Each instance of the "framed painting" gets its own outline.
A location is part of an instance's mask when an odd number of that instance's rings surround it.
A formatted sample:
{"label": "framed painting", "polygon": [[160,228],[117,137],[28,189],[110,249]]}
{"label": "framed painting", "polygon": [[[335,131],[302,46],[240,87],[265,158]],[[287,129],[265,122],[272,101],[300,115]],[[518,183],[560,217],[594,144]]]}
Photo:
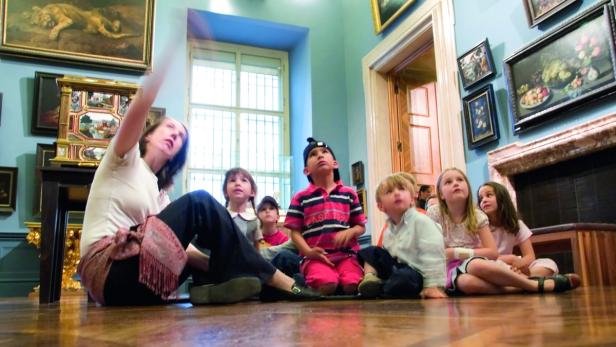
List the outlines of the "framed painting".
{"label": "framed painting", "polygon": [[122,70],[145,71],[151,64],[154,4],[154,0],[84,0],[69,2],[61,2],[49,0],[0,0],[2,14],[0,24],[1,34],[0,53],[9,56],[47,60],[84,65],[89,65]]}
{"label": "framed painting", "polygon": [[480,82],[489,78],[495,75],[495,68],[488,40],[487,38],[457,58],[458,67],[464,89],[468,89],[476,85]]}
{"label": "framed painting", "polygon": [[352,165],[352,182],[354,186],[360,187],[364,185],[364,165],[362,161],[359,161],[353,164]]}
{"label": "framed painting", "polygon": [[403,12],[415,1],[413,0],[371,0],[373,18],[376,34],[380,33],[396,19]]}
{"label": "framed painting", "polygon": [[0,167],[0,212],[11,212],[15,211],[16,201],[17,175],[18,171],[16,167]]}
{"label": "framed painting", "polygon": [[499,135],[497,122],[493,88],[491,84],[488,85],[463,98],[464,119],[466,127],[469,148],[475,148],[498,139]]}
{"label": "framed painting", "polygon": [[35,74],[33,107],[31,129],[31,134],[57,136],[60,101],[60,91],[55,80],[63,75],[36,71]]}
{"label": "framed painting", "polygon": [[356,191],[360,205],[362,206],[362,208],[364,215],[367,215],[368,212],[367,209],[366,190],[363,188],[361,188]]}
{"label": "framed painting", "polygon": [[42,198],[41,173],[40,168],[48,167],[52,165],[51,159],[55,157],[55,145],[51,144],[43,144],[39,143],[36,148],[35,179],[35,194],[33,206],[33,214],[39,216],[42,208]]}
{"label": "framed painting", "polygon": [[111,140],[116,133],[138,89],[138,85],[132,83],[102,79],[98,79],[73,76],[65,76],[56,80],[61,92],[60,100],[59,124],[55,156],[52,160],[53,163],[83,166],[97,166],[105,153]]}
{"label": "framed painting", "polygon": [[156,122],[160,121],[166,114],[166,108],[152,107],[149,112],[148,116],[146,120],[146,128],[155,123]]}
{"label": "framed painting", "polygon": [[507,80],[509,104],[513,120],[514,133],[519,133],[557,115],[616,91],[616,52],[614,44],[614,18],[612,6],[602,4],[590,8],[543,37],[531,43],[504,61],[504,70]]}
{"label": "framed painting", "polygon": [[551,17],[561,10],[570,5],[576,2],[578,0],[522,0],[525,8],[528,22],[529,26],[532,27],[536,26],[545,20]]}

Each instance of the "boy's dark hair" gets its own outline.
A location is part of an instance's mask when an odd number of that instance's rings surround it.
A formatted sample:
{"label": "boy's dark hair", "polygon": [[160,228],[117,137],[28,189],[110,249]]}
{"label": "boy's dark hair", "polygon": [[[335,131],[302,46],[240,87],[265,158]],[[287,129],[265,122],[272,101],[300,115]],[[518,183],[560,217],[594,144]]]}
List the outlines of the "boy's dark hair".
{"label": "boy's dark hair", "polygon": [[274,198],[270,196],[265,196],[260,202],[257,207],[256,211],[259,212],[263,209],[268,205],[270,205],[276,209],[279,215],[279,209],[280,209],[279,205],[275,199],[276,198]]}
{"label": "boy's dark hair", "polygon": [[[331,153],[334,160],[336,160],[335,155],[332,149],[326,143],[322,141],[318,141],[311,137],[307,138],[308,144],[303,151],[304,167],[306,167],[307,162],[309,154],[313,149],[319,147],[323,147],[327,149]],[[340,180],[339,170],[337,168],[333,170],[334,174],[334,181],[336,182]],[[309,182],[313,183],[312,179],[309,174],[307,177]]]}
{"label": "boy's dark hair", "polygon": [[[519,216],[508,191],[504,186],[496,182],[491,181],[483,184],[479,189],[480,189],[484,186],[488,186],[493,188],[495,195],[497,206],[498,204],[496,213],[498,217],[500,225],[508,232],[516,235],[519,230]],[[478,204],[481,204],[481,198],[478,190],[477,194],[478,198]]]}

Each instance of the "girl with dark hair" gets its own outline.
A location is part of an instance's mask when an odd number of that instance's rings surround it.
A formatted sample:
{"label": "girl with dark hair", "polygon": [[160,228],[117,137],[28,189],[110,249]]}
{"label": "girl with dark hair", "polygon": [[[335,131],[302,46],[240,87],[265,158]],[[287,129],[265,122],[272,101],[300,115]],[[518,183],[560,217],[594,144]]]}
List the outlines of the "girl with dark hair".
{"label": "girl with dark hair", "polygon": [[515,272],[508,268],[496,262],[498,255],[496,244],[490,231],[488,218],[484,212],[475,207],[470,190],[470,184],[466,175],[460,170],[456,168],[448,168],[438,177],[436,186],[439,203],[428,210],[427,215],[441,225],[444,237],[447,262],[447,283],[446,287],[448,294],[496,294],[530,292],[561,292],[573,289],[580,285],[580,278],[575,274],[558,275],[547,277],[531,278]]}
{"label": "girl with dark hair", "polygon": [[[546,258],[536,259],[532,244],[530,240],[532,233],[530,230],[519,217],[508,191],[503,185],[495,182],[487,182],[480,187],[477,194],[479,205],[482,211],[488,216],[492,235],[494,237],[499,253],[498,259],[509,265],[514,271],[533,276],[551,276],[558,273],[558,268],[556,264],[553,260]],[[522,254],[521,257],[513,254],[513,247],[518,246]]]}
{"label": "girl with dark hair", "polygon": [[[157,64],[157,71],[149,77],[135,99],[131,103],[116,135],[111,142],[93,180],[86,208],[81,241],[81,258],[78,270],[83,284],[92,298],[100,304],[115,305],[157,304],[166,302],[190,273],[207,273],[210,283],[202,285],[196,281],[190,292],[192,304],[231,303],[247,299],[260,292],[263,283],[279,297],[290,299],[318,299],[317,294],[295,284],[293,280],[276,269],[259,255],[238,229],[224,207],[205,191],[190,192],[170,204],[165,190],[172,185],[173,177],[185,165],[189,134],[184,125],[178,121],[168,117],[150,127],[142,134],[149,110],[161,86],[168,64]],[[197,246],[211,250],[209,257],[191,244],[194,239]]]}
{"label": "girl with dark hair", "polygon": [[225,206],[236,224],[245,237],[259,250],[261,244],[265,247],[262,233],[258,226],[256,211],[254,200],[257,191],[257,187],[253,177],[247,170],[239,167],[235,167],[227,171],[223,182],[223,192],[225,199]]}

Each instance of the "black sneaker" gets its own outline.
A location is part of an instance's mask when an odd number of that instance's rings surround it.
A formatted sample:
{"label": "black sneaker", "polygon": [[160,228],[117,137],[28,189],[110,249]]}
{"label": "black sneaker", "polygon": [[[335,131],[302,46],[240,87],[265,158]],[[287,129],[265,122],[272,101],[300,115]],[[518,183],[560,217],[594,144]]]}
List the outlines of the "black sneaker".
{"label": "black sneaker", "polygon": [[214,284],[209,284],[197,286],[193,286],[190,290],[190,300],[193,305],[214,304],[226,304],[233,303],[245,300],[257,294],[261,291],[261,281],[255,277],[237,277],[222,283]]}
{"label": "black sneaker", "polygon": [[297,283],[294,283],[291,288],[291,291],[285,291],[274,287],[268,286],[264,286],[261,292],[260,297],[261,301],[270,302],[282,300],[297,301],[303,301],[320,300],[324,297],[319,293],[307,287],[298,285]]}

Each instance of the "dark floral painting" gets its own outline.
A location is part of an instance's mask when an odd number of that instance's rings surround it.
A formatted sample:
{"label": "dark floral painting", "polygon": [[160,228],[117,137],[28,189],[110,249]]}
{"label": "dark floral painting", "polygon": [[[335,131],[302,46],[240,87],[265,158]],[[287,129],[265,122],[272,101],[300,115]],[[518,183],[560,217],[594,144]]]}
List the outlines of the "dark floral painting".
{"label": "dark floral painting", "polygon": [[469,145],[470,148],[474,148],[498,139],[498,126],[496,122],[496,114],[493,89],[491,83],[463,99],[464,115]]}

